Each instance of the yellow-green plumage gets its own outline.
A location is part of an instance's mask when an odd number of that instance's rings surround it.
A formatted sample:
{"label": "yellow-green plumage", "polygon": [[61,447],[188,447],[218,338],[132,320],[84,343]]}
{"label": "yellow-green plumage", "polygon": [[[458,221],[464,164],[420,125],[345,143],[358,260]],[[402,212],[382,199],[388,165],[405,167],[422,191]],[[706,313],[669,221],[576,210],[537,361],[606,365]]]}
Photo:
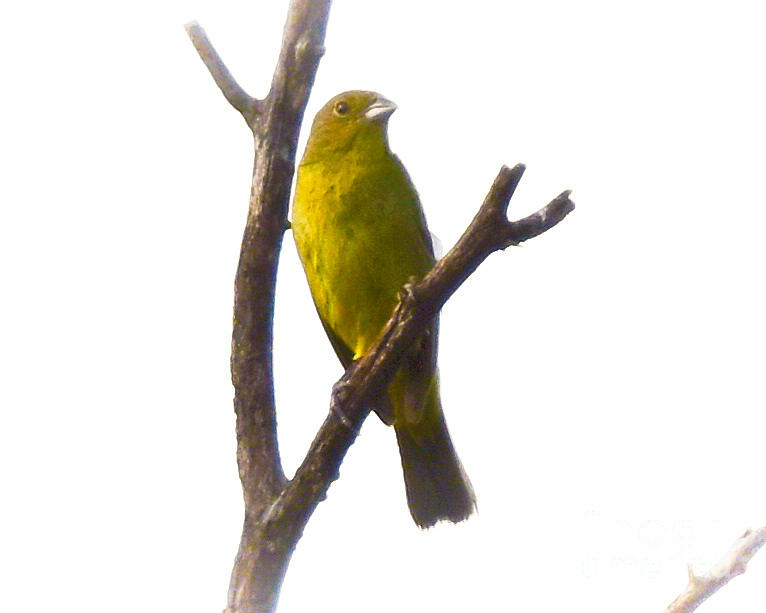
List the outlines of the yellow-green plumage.
{"label": "yellow-green plumage", "polygon": [[[315,119],[303,159],[299,167],[292,216],[293,234],[319,316],[343,365],[362,356],[373,343],[393,312],[400,289],[412,278],[420,279],[434,264],[433,248],[416,191],[399,159],[388,150],[387,119],[396,107],[374,92],[354,91],[338,95],[321,109]],[[410,511],[416,523],[424,528],[443,518],[459,522],[475,509],[473,492],[453,448],[441,410],[436,369],[437,324],[407,353],[377,411],[383,420],[394,425],[399,444]]]}

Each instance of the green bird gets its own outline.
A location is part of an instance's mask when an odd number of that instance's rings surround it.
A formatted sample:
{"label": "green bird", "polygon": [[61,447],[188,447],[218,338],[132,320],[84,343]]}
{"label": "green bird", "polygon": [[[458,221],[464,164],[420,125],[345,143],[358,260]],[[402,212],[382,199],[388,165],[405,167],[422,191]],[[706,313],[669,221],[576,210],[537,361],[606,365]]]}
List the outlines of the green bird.
{"label": "green bird", "polygon": [[[397,106],[375,92],[349,91],[334,97],[317,113],[298,172],[292,214],[293,235],[319,317],[344,368],[365,354],[391,316],[403,286],[411,280],[422,278],[435,264],[434,250],[417,193],[401,161],[388,148],[387,121]],[[436,365],[438,325],[436,321],[406,354],[376,411],[384,422],[395,427],[410,512],[417,526],[430,527],[439,520],[462,521],[475,510],[475,495],[454,449],[442,412]]]}

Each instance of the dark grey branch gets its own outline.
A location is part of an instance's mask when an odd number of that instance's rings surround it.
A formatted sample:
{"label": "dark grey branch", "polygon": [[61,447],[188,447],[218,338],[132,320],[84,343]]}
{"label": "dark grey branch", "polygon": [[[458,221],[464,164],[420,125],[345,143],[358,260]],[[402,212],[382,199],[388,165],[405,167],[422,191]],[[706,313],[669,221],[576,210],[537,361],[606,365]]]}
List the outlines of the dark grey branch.
{"label": "dark grey branch", "polygon": [[258,107],[258,101],[252,97],[239,85],[230,72],[208,38],[205,31],[195,20],[184,26],[200,57],[212,76],[215,82],[229,103],[244,116],[249,126],[252,122],[254,114]]}

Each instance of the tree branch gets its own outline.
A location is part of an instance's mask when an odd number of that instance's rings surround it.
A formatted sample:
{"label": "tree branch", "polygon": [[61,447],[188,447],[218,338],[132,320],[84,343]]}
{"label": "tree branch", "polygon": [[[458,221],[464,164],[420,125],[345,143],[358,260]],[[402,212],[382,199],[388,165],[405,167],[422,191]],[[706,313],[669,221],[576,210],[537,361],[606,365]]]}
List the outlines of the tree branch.
{"label": "tree branch", "polygon": [[664,613],[691,613],[704,601],[735,577],[745,572],[747,564],[755,554],[766,542],[766,526],[754,531],[747,530],[734,544],[728,553],[719,562],[714,568],[704,575],[699,576],[695,574],[689,566],[689,583],[683,592],[668,607]]}
{"label": "tree branch", "polygon": [[282,45],[268,96],[260,102],[250,98],[236,82],[200,27],[193,23],[186,29],[200,56],[226,98],[245,118],[254,136],[255,158],[249,207],[235,280],[231,367],[236,418],[237,458],[245,505],[245,517],[242,536],[231,579],[227,611],[241,613],[270,612],[275,608],[280,585],[292,551],[292,545],[286,542],[284,547],[269,548],[276,540],[266,537],[260,518],[272,505],[285,483],[277,444],[272,365],[273,311],[278,257],[287,217],[300,125],[322,53],[330,0],[292,0],[284,29]]}
{"label": "tree branch", "polygon": [[254,113],[257,112],[259,102],[248,94],[236,81],[209,40],[205,31],[195,20],[186,24],[185,28],[200,57],[212,76],[215,82],[229,103],[244,116],[250,126]]}

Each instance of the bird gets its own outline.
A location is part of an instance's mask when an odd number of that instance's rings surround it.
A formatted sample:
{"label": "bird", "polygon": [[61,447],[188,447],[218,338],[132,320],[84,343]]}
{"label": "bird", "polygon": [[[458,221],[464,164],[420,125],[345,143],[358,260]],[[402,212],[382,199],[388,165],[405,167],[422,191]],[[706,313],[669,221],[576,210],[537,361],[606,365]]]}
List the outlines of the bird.
{"label": "bird", "polygon": [[[293,236],[319,318],[339,360],[345,368],[366,354],[391,316],[404,286],[422,278],[436,263],[433,246],[417,191],[400,159],[391,152],[388,141],[388,120],[398,106],[376,92],[355,90],[336,95],[319,110],[313,122],[303,157],[298,167],[291,219]],[[474,490],[455,451],[442,410],[437,369],[438,319],[415,341],[402,360],[385,393],[374,408],[383,422],[394,427],[398,444],[409,511],[416,525],[426,529],[441,520],[462,521],[476,510]]]}

